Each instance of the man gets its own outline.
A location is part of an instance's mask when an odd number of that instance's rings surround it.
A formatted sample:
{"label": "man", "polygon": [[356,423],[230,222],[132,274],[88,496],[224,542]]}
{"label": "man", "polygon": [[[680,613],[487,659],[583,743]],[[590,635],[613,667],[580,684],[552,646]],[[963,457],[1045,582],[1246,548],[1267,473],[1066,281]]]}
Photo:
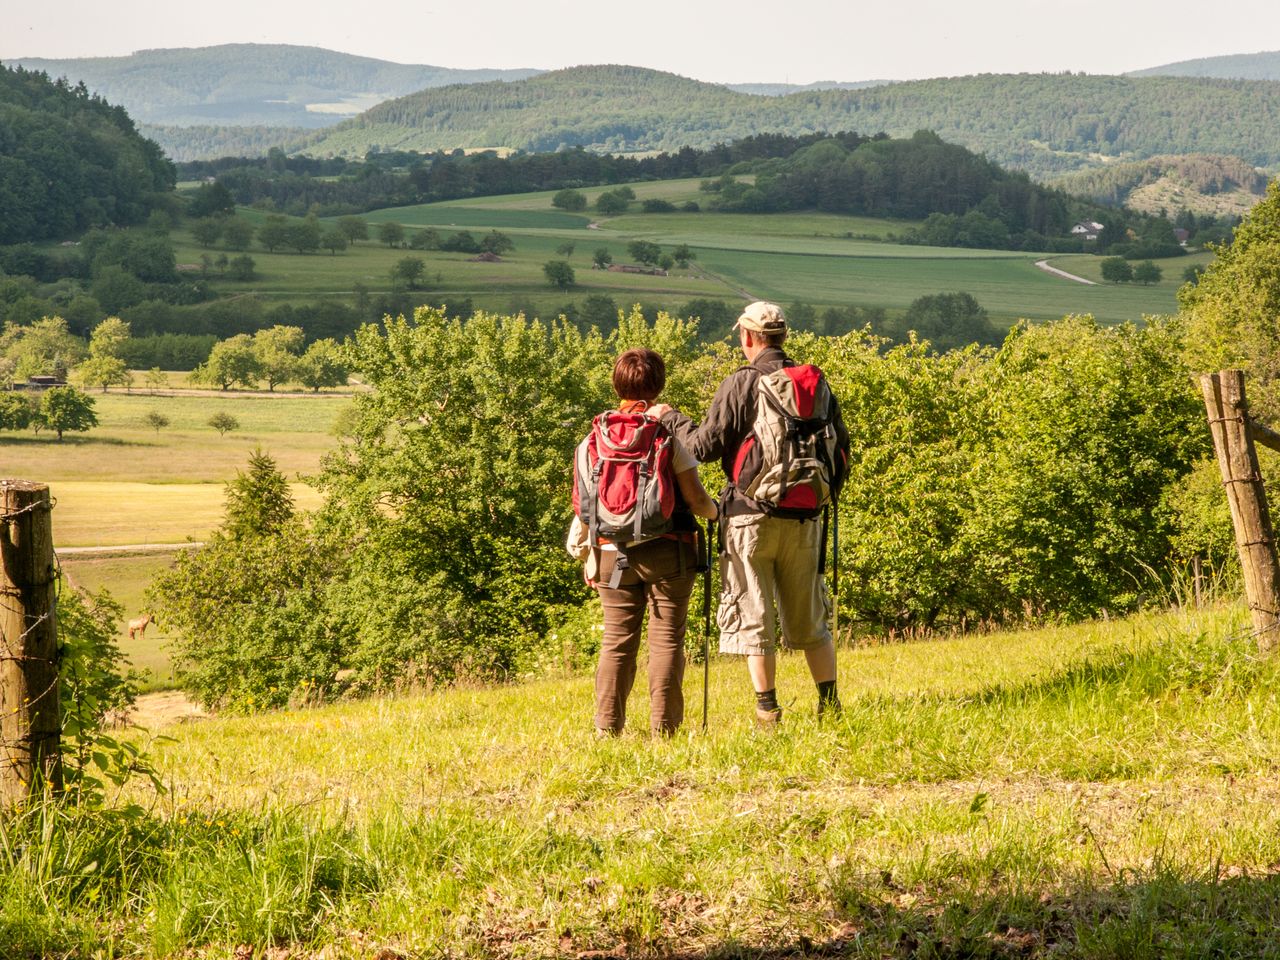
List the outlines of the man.
{"label": "man", "polygon": [[[836,656],[828,619],[830,603],[821,568],[826,539],[823,518],[795,519],[747,495],[732,482],[741,453],[756,424],[759,381],[783,367],[795,367],[782,348],[787,336],[787,323],[779,305],[757,301],[747,306],[735,326],[747,365],[734,372],[720,385],[701,426],[666,406],[654,410],[701,463],[719,457],[729,482],[721,503],[723,539],[722,592],[717,616],[721,652],[744,655],[756,695],[756,720],[763,726],[777,725],[783,715],[777,699],[775,605],[782,624],[783,641],[788,648],[803,651],[818,691],[818,714],[840,708],[836,684]],[[838,449],[837,488],[848,456],[848,434],[832,396],[832,422]]]}

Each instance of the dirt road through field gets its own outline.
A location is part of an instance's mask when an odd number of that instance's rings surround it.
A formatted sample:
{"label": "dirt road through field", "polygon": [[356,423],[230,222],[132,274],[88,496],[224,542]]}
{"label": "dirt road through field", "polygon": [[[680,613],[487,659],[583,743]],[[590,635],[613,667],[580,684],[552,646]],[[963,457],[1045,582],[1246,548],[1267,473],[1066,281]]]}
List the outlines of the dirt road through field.
{"label": "dirt road through field", "polygon": [[1076,282],[1087,285],[1097,285],[1096,282],[1067,272],[1055,267],[1051,266],[1047,260],[1039,260],[1035,265],[1042,270],[1060,277]]}

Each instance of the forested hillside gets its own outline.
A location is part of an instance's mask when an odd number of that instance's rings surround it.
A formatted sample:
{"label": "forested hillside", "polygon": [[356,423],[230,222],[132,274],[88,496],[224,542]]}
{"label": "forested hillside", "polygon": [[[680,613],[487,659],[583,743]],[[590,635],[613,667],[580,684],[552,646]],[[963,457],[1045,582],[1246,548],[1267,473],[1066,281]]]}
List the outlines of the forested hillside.
{"label": "forested hillside", "polygon": [[782,96],[795,93],[840,89],[862,89],[885,85],[894,81],[878,80],[850,81],[819,81],[808,84],[774,83],[732,83],[723,85],[732,91],[763,96]]}
{"label": "forested hillside", "polygon": [[1067,175],[1054,182],[1064,191],[1111,205],[1127,205],[1142,212],[1156,213],[1162,208],[1171,213],[1185,209],[1197,214],[1240,215],[1252,208],[1266,193],[1267,176],[1237,157],[1208,155],[1161,156],[1130,163],[1120,163]]}
{"label": "forested hillside", "polygon": [[80,87],[52,81],[42,73],[0,67],[0,245],[43,239],[68,237],[93,226],[133,224],[142,221],[156,205],[159,195],[174,188],[174,168],[156,145],[138,134],[127,112]]}
{"label": "forested hillside", "polygon": [[1280,81],[1280,51],[1272,51],[1186,60],[1129,72],[1128,76],[1171,76]]}
{"label": "forested hillside", "polygon": [[926,128],[1003,163],[1043,176],[1096,164],[1096,156],[1137,158],[1170,153],[1231,153],[1260,166],[1280,165],[1280,83],[1157,77],[1135,78],[1075,75],[989,75],[898,83],[861,90],[831,90],[772,97],[755,96],[661,72],[625,66],[590,66],[552,72],[519,82],[474,84],[427,90],[380,105],[315,137],[307,151],[361,156],[370,149],[434,149],[504,147],[535,151],[578,145],[597,151],[632,152],[700,147],[765,131],[793,133],[840,129],[905,136]]}
{"label": "forested hillside", "polygon": [[444,84],[525,78],[536,70],[459,70],[427,65],[406,65],[307,46],[248,43],[195,48],[141,50],[128,56],[55,60],[29,58],[12,63],[84,84],[105,98],[123,105],[138,122],[161,125],[249,125],[323,127],[385,99]]}
{"label": "forested hillside", "polygon": [[291,151],[302,144],[313,131],[306,127],[258,125],[203,125],[187,126],[142,124],[139,128],[143,134],[156,142],[173,161],[180,163],[217,157],[264,157],[273,147]]}
{"label": "forested hillside", "polygon": [[[712,208],[733,212],[776,212],[786,210],[816,209],[832,212],[926,220],[921,236],[940,226],[940,218],[962,218],[974,235],[969,242],[957,243],[955,237],[921,240],[942,245],[1046,249],[1046,237],[1068,233],[1073,220],[1070,199],[1034,183],[1023,173],[1014,174],[958,145],[947,143],[926,130],[907,139],[862,138],[845,134],[802,147],[788,157],[752,163],[756,181],[750,186],[727,178],[717,184]],[[1020,235],[1011,244],[1011,233]]]}

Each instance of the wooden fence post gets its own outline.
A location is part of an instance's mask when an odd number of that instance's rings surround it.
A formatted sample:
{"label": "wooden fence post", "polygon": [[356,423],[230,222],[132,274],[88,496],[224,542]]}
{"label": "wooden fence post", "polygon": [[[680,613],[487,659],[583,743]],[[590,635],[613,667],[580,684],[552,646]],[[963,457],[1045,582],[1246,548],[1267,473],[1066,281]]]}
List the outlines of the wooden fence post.
{"label": "wooden fence post", "polygon": [[56,606],[57,577],[53,549],[50,494],[47,485],[0,479],[0,805],[21,802],[47,785],[61,790],[60,731]]}
{"label": "wooden fence post", "polygon": [[1250,421],[1245,395],[1243,371],[1226,370],[1202,376],[1200,381],[1219,466],[1230,507],[1248,602],[1259,650],[1267,654],[1275,649],[1280,638],[1280,575],[1268,506],[1253,438],[1265,430]]}

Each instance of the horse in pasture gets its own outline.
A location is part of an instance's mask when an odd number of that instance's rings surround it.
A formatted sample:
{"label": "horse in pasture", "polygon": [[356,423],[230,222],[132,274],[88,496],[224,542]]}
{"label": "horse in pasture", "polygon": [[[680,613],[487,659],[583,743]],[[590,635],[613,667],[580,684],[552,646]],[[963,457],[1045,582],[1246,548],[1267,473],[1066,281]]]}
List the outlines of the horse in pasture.
{"label": "horse in pasture", "polygon": [[154,615],[148,613],[140,617],[129,621],[127,625],[128,633],[130,640],[139,639],[145,639],[145,631],[148,625],[158,623]]}

